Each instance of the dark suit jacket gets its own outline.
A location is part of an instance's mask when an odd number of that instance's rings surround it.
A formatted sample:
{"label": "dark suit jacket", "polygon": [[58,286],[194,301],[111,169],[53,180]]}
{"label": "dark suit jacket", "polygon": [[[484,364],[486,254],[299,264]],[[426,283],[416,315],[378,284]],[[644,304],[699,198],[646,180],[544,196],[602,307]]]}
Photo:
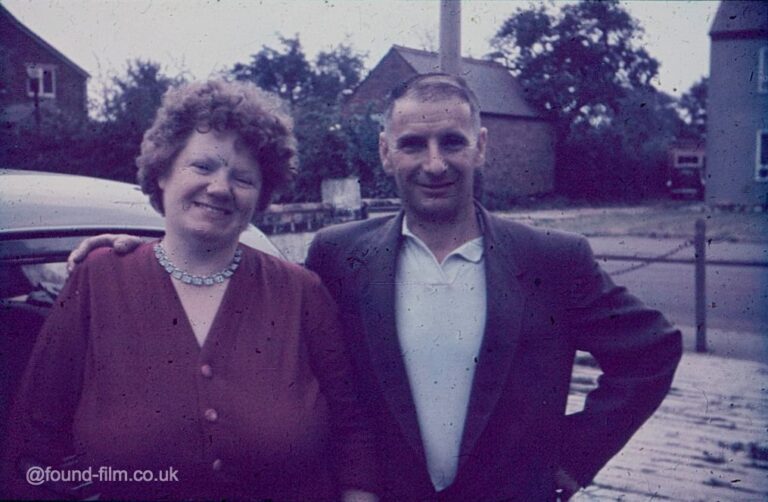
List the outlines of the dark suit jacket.
{"label": "dark suit jacket", "polygon": [[[598,268],[586,239],[572,234],[535,229],[494,216],[479,208],[484,237],[487,290],[487,322],[472,388],[456,479],[448,489],[437,495],[433,490],[427,469],[415,410],[397,336],[394,311],[396,259],[401,241],[402,214],[331,227],[318,233],[309,250],[307,266],[319,274],[339,305],[365,404],[375,424],[381,458],[380,479],[385,500],[546,500],[554,498],[554,473],[559,466],[585,486],[660,404],[670,385],[681,354],[681,338],[658,311],[650,310]],[[599,387],[589,394],[584,411],[566,417],[565,409],[576,349],[590,351],[603,369]]]}

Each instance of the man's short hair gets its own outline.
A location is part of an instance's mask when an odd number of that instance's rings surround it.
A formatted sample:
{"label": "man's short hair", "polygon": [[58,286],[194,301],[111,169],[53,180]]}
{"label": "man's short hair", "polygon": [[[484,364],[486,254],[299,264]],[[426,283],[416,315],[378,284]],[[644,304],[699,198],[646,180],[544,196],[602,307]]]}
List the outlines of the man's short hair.
{"label": "man's short hair", "polygon": [[478,99],[463,78],[445,73],[427,73],[415,76],[399,84],[391,90],[388,96],[384,116],[384,127],[387,128],[392,119],[394,107],[398,100],[409,98],[430,102],[440,101],[447,99],[456,98],[467,103],[470,107],[470,111],[473,123],[476,129],[480,129],[480,108]]}

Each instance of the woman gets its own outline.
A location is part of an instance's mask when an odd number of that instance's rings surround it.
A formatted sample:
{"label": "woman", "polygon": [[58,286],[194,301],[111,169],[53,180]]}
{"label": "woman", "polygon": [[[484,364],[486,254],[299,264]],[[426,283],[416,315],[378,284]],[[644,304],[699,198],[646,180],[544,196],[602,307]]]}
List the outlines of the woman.
{"label": "woman", "polygon": [[[99,493],[102,498],[237,499],[325,500],[371,496],[372,445],[352,393],[350,371],[339,336],[334,304],[316,276],[302,269],[239,244],[238,239],[257,209],[265,208],[274,190],[286,181],[297,156],[290,121],[280,110],[280,103],[253,85],[215,81],[188,85],[168,92],[151,128],[145,133],[137,163],[139,182],[155,208],[165,217],[165,237],[122,257],[104,249],[94,252],[72,274],[39,336],[11,419],[8,462],[13,496],[59,497],[75,483],[55,483],[56,479],[78,481],[71,470],[90,471],[93,485],[75,492],[78,497]],[[23,479],[30,465],[61,466],[65,457],[71,462],[60,475],[49,475],[36,491]],[[128,480],[119,481],[124,470]]]}

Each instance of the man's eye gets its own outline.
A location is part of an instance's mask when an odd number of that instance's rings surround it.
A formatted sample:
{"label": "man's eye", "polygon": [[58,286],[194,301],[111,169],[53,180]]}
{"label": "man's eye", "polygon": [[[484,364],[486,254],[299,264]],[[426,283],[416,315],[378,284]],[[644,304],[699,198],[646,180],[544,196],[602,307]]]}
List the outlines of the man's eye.
{"label": "man's eye", "polygon": [[416,152],[426,147],[426,142],[416,139],[405,139],[398,142],[398,149],[407,153],[411,153]]}
{"label": "man's eye", "polygon": [[445,149],[449,151],[457,151],[462,149],[467,146],[468,142],[467,142],[466,138],[459,136],[448,136],[443,138],[441,142],[441,146]]}
{"label": "man's eye", "polygon": [[255,185],[255,181],[253,179],[246,177],[236,177],[235,180],[239,183],[248,186],[253,186]]}

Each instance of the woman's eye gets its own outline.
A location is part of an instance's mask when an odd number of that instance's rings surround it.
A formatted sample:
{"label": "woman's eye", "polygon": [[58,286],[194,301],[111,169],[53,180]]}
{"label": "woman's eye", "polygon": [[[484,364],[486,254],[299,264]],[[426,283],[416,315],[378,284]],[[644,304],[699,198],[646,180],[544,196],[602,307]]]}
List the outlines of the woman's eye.
{"label": "woman's eye", "polygon": [[212,167],[205,163],[193,163],[190,165],[196,169],[203,172],[210,172],[212,169]]}
{"label": "woman's eye", "polygon": [[247,171],[241,172],[236,171],[231,173],[233,180],[237,183],[243,186],[251,187],[256,184],[256,180],[252,173]]}

